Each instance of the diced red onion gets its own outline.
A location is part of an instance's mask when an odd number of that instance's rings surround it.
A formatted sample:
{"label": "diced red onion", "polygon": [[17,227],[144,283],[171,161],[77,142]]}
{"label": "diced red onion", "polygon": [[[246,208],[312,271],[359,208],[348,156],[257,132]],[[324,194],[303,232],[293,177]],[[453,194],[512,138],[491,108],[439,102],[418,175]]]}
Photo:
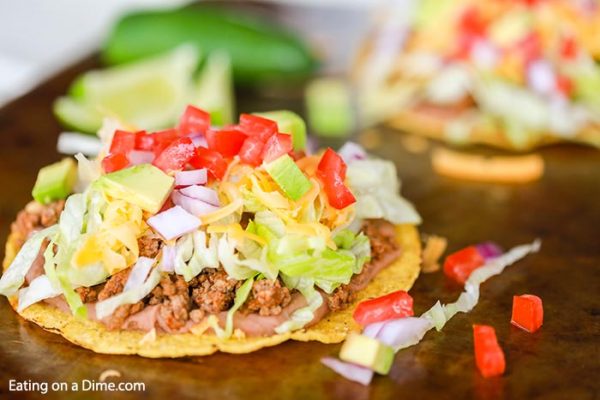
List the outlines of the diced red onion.
{"label": "diced red onion", "polygon": [[196,134],[198,135],[191,136],[190,138],[193,144],[197,147],[208,147],[208,145],[205,136],[201,134]]}
{"label": "diced red onion", "polygon": [[486,40],[477,40],[471,48],[470,55],[473,60],[478,67],[487,69],[492,68],[495,66],[500,58],[500,52],[490,41]]}
{"label": "diced red onion", "polygon": [[159,270],[166,272],[174,272],[176,254],[177,250],[175,246],[166,245],[162,247],[162,253],[161,260],[159,266]]}
{"label": "diced red onion", "polygon": [[360,145],[353,142],[346,142],[338,151],[339,154],[347,164],[353,162],[351,161],[366,159],[367,157],[367,152]]}
{"label": "diced red onion", "polygon": [[132,150],[127,154],[128,161],[133,165],[146,164],[152,163],[155,157],[154,153],[150,151]]}
{"label": "diced red onion", "polygon": [[338,359],[331,357],[326,357],[321,359],[322,364],[330,368],[339,374],[352,381],[357,382],[363,385],[369,385],[372,379],[373,375],[373,371],[365,367],[350,363],[347,363]]}
{"label": "diced red onion", "polygon": [[182,186],[199,185],[207,183],[207,169],[195,169],[197,170],[184,171],[180,171],[176,172],[175,177],[175,186]]}
{"label": "diced red onion", "polygon": [[123,291],[142,285],[146,279],[154,263],[154,259],[146,257],[139,257],[137,261],[134,265],[125,284]]}
{"label": "diced red onion", "polygon": [[177,205],[169,209],[153,216],[147,220],[148,225],[150,226],[163,237],[168,240],[174,239],[195,230],[200,226],[201,222],[197,217],[190,213],[180,206]]}
{"label": "diced red onion", "polygon": [[173,201],[176,205],[180,206],[188,212],[196,216],[200,216],[211,213],[218,210],[219,208],[215,206],[204,201],[189,197],[183,194],[180,191],[176,190],[172,193],[171,197]]}
{"label": "diced red onion", "polygon": [[62,154],[68,154],[73,155],[79,153],[90,156],[93,156],[98,154],[102,146],[101,141],[96,136],[75,132],[63,132],[58,136],[57,147],[57,151]]}
{"label": "diced red onion", "polygon": [[312,136],[308,136],[306,141],[305,154],[309,156],[314,154],[318,151],[319,147],[317,139]]}
{"label": "diced red onion", "polygon": [[476,248],[480,255],[486,260],[497,257],[503,254],[502,248],[495,243],[488,241],[489,242],[484,242],[476,245]]}
{"label": "diced red onion", "polygon": [[530,87],[538,93],[546,95],[555,91],[556,76],[552,66],[548,61],[542,59],[531,62],[527,68],[527,80]]}
{"label": "diced red onion", "polygon": [[367,325],[363,334],[374,338],[391,347],[396,351],[413,345],[417,343],[422,339],[426,332],[433,327],[430,321],[424,318],[410,317],[405,317],[384,322],[381,327],[377,330],[376,336],[370,336],[374,331],[368,332]]}
{"label": "diced red onion", "polygon": [[376,338],[378,334],[381,330],[386,322],[387,321],[380,321],[382,322],[377,322],[366,325],[363,330],[362,334],[369,337],[374,338]]}
{"label": "diced red onion", "polygon": [[214,190],[203,186],[195,185],[190,186],[186,187],[179,190],[183,195],[208,203],[214,206],[220,206],[220,204],[217,192]]}

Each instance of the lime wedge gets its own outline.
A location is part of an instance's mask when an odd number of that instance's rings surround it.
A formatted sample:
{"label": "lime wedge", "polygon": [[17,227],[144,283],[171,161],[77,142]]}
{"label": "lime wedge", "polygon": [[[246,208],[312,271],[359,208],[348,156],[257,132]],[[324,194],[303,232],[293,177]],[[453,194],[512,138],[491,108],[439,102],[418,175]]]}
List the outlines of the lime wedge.
{"label": "lime wedge", "polygon": [[218,51],[210,53],[198,78],[195,85],[191,103],[211,114],[211,124],[221,126],[233,123],[235,103],[232,76],[232,68],[230,58],[226,52]]}
{"label": "lime wedge", "polygon": [[87,132],[96,132],[100,127],[103,116],[113,117],[131,126],[152,130],[164,128],[172,125],[183,110],[190,97],[192,86],[192,77],[200,59],[194,47],[183,45],[168,53],[141,61],[107,69],[87,72],[75,81],[70,91],[71,97],[60,98],[55,102],[54,109],[56,115],[63,123],[73,128]]}

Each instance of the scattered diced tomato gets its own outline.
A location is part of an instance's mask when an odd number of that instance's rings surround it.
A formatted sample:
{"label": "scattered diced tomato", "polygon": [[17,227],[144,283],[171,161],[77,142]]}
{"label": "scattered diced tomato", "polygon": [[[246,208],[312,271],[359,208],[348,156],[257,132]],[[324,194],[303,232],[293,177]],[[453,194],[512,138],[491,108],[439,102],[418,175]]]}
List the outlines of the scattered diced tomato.
{"label": "scattered diced tomato", "polygon": [[538,330],[543,325],[543,305],[540,297],[533,295],[526,294],[519,296],[513,296],[513,303],[511,323],[516,326],[528,332],[532,333]]}
{"label": "scattered diced tomato", "polygon": [[472,6],[465,9],[459,19],[459,27],[461,31],[469,35],[474,36],[483,36],[486,31],[486,24],[481,14],[477,8]]}
{"label": "scattered diced tomato", "polygon": [[263,149],[262,156],[263,160],[267,163],[276,159],[285,154],[291,152],[293,148],[292,139],[291,135],[287,134],[277,133],[269,138],[266,142]]}
{"label": "scattered diced tomato", "polygon": [[179,126],[179,132],[183,135],[191,135],[201,133],[205,133],[210,127],[210,114],[207,112],[193,106],[188,105],[180,119]]}
{"label": "scattered diced tomato", "polygon": [[206,139],[209,148],[217,151],[226,158],[230,158],[238,154],[247,136],[241,131],[234,129],[230,129],[224,130],[208,130],[206,133]]}
{"label": "scattered diced tomato", "polygon": [[198,147],[196,150],[196,154],[191,158],[190,163],[194,168],[207,168],[210,175],[216,179],[221,179],[224,175],[228,166],[227,162],[220,153],[214,150],[202,147]]}
{"label": "scattered diced tomato", "polygon": [[116,130],[113,136],[110,148],[110,153],[120,153],[125,154],[134,149],[135,145],[135,133],[121,130]]}
{"label": "scattered diced tomato", "polygon": [[125,168],[129,166],[129,161],[126,155],[122,153],[113,153],[115,154],[110,154],[102,159],[101,165],[104,172],[109,173],[117,171]]}
{"label": "scattered diced tomato", "polygon": [[444,273],[449,277],[457,282],[464,284],[473,270],[482,266],[486,262],[475,246],[469,246],[446,257],[444,264]]}
{"label": "scattered diced tomato", "polygon": [[526,64],[541,57],[542,53],[542,44],[540,35],[536,32],[532,32],[529,34],[517,44],[517,47],[520,52],[522,57]]}
{"label": "scattered diced tomato", "polygon": [[177,129],[169,129],[167,130],[159,131],[151,134],[152,140],[152,151],[157,155],[159,154],[167,147],[179,137]]}
{"label": "scattered diced tomato", "polygon": [[572,80],[570,80],[567,76],[561,75],[557,75],[556,80],[556,86],[559,92],[563,94],[566,98],[570,97],[573,91],[574,87]]}
{"label": "scattered diced tomato", "polygon": [[242,162],[255,166],[261,165],[262,160],[261,156],[263,150],[264,144],[260,138],[255,136],[251,136],[246,138],[239,152],[239,156]]}
{"label": "scattered diced tomato", "polygon": [[181,137],[170,144],[157,156],[153,162],[155,166],[166,172],[181,170],[183,170],[186,165],[195,154],[195,147],[190,138],[186,137]]}
{"label": "scattered diced tomato", "polygon": [[413,316],[414,315],[413,306],[413,298],[407,292],[400,290],[380,297],[363,301],[357,305],[353,315],[354,320],[363,327],[371,323]]}
{"label": "scattered diced tomato", "polygon": [[135,149],[138,150],[148,151],[152,151],[154,142],[153,135],[149,134],[145,131],[139,131],[135,133]]}
{"label": "scattered diced tomato", "polygon": [[322,157],[318,165],[317,171],[321,174],[334,174],[340,176],[341,179],[344,180],[346,176],[346,171],[347,167],[340,155],[330,148],[327,148]]}
{"label": "scattered diced tomato", "polygon": [[578,47],[575,38],[572,36],[567,36],[561,40],[559,52],[562,57],[567,60],[572,60],[576,58],[578,54]]}
{"label": "scattered diced tomato", "polygon": [[490,377],[502,375],[505,370],[505,359],[504,354],[497,341],[496,334],[493,327],[485,325],[473,325],[474,344],[474,348],[476,364],[482,376],[487,378]]}
{"label": "scattered diced tomato", "polygon": [[250,136],[258,136],[264,143],[269,138],[274,135],[278,132],[278,127],[276,122],[272,120],[255,115],[249,114],[241,114],[239,121],[240,126],[243,131]]}

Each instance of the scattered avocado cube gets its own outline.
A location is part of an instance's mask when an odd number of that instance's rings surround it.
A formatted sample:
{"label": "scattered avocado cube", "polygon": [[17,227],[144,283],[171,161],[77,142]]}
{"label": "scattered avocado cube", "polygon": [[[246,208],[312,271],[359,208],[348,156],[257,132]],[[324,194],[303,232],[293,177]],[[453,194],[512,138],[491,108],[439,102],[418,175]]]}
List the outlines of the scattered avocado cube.
{"label": "scattered avocado cube", "polygon": [[312,186],[311,182],[307,178],[289,155],[285,154],[275,160],[265,165],[265,169],[286,195],[290,198],[295,201],[301,198],[305,193],[309,191]]}
{"label": "scattered avocado cube", "polygon": [[288,110],[276,110],[278,111],[273,111],[258,113],[255,114],[272,120],[278,123],[279,132],[290,134],[292,137],[294,150],[303,150],[306,145],[306,125],[303,119],[297,114]]}
{"label": "scattered avocado cube", "polygon": [[174,184],[174,178],[166,174],[161,170],[150,164],[141,164],[132,167],[101,176],[96,182],[95,185],[106,194],[114,198],[125,200],[140,207],[144,210],[154,214],[158,212],[170,194]]}
{"label": "scattered avocado cube", "polygon": [[41,168],[38,174],[32,193],[33,198],[38,202],[44,204],[57,200],[64,199],[71,193],[77,177],[77,167],[73,159],[69,158],[65,158],[61,161]]}
{"label": "scattered avocado cube", "polygon": [[368,368],[380,374],[384,375],[388,373],[394,360],[394,351],[392,347],[388,346],[377,340],[360,334],[353,333],[348,336],[341,349],[339,356],[341,360],[357,364]]}

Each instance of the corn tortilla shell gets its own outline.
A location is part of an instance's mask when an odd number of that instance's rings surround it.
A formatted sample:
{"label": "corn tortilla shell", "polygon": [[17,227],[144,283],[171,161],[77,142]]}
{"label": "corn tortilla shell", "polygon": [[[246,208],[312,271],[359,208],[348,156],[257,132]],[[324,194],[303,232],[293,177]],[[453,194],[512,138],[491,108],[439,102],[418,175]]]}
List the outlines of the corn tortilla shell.
{"label": "corn tortilla shell", "polygon": [[[359,330],[359,326],[353,320],[352,313],[357,303],[369,297],[375,297],[397,290],[408,290],[417,278],[420,268],[420,255],[421,247],[417,229],[411,225],[400,225],[396,227],[398,241],[402,249],[402,254],[394,263],[378,273],[365,289],[358,293],[357,300],[345,310],[329,314],[317,324],[309,328],[289,333],[267,337],[232,338],[224,341],[212,335],[197,335],[192,333],[176,334],[157,334],[155,341],[142,341],[146,333],[137,331],[111,331],[99,322],[88,320],[80,320],[45,303],[34,304],[21,312],[21,316],[47,330],[61,335],[73,343],[99,353],[114,354],[135,354],[150,358],[196,356],[208,355],[220,351],[230,353],[249,353],[265,347],[276,345],[290,339],[301,341],[318,341],[324,343],[338,343],[344,340],[349,332]],[[12,234],[7,241],[5,258],[3,263],[4,269],[8,266],[18,251],[15,238]],[[17,300],[14,296],[10,301],[11,306],[16,309]]]}

